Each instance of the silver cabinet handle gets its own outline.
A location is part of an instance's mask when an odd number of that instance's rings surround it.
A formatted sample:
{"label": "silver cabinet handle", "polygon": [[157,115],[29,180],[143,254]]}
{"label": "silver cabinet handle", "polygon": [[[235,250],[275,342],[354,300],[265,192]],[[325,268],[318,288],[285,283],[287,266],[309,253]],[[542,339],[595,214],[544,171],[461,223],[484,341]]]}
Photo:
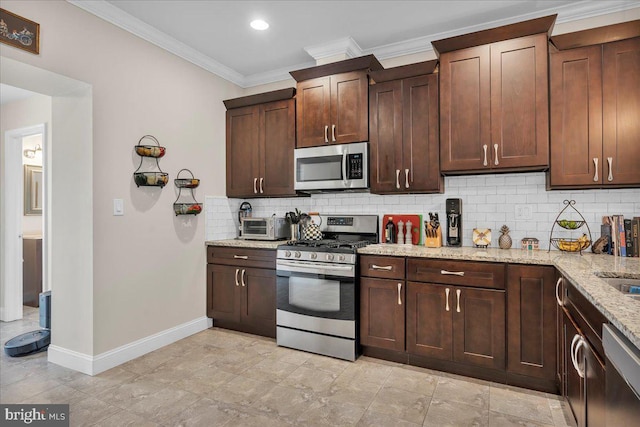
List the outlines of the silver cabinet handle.
{"label": "silver cabinet handle", "polygon": [[446,302],[445,307],[446,311],[450,311],[449,302],[449,298],[450,290],[449,288],[445,288]]}
{"label": "silver cabinet handle", "polygon": [[461,290],[459,289],[456,290],[457,302],[457,306],[456,310],[459,314],[461,312],[460,305],[460,300]]}
{"label": "silver cabinet handle", "polygon": [[257,194],[258,193],[257,186],[257,178],[254,178],[253,185],[254,194]]}
{"label": "silver cabinet handle", "polygon": [[399,169],[396,169],[396,188],[399,189],[400,189],[399,177],[400,171]]}
{"label": "silver cabinet handle", "polygon": [[264,192],[263,189],[264,178],[262,177],[260,177],[259,192],[262,193]]}
{"label": "silver cabinet handle", "polygon": [[405,188],[409,189],[409,180],[408,182],[409,169],[405,169]]}
{"label": "silver cabinet handle", "polygon": [[498,144],[494,144],[495,157],[494,160],[494,165],[499,165],[498,154]]}
{"label": "silver cabinet handle", "polygon": [[329,142],[328,139],[328,125],[325,125],[324,138],[325,141],[323,142],[327,143]]}
{"label": "silver cabinet handle", "polygon": [[336,140],[335,134],[336,126],[334,123],[332,126],[332,141],[335,142]]}
{"label": "silver cabinet handle", "polygon": [[593,180],[594,182],[598,182],[599,181],[598,172],[598,158],[596,157],[597,158],[593,158],[594,166],[594,175]]}
{"label": "silver cabinet handle", "polygon": [[246,271],[247,270],[243,269],[241,275],[241,283],[244,288],[246,285],[244,278],[245,276]]}
{"label": "silver cabinet handle", "polygon": [[236,259],[240,259],[247,260],[249,257],[245,255],[234,255],[233,258]]}
{"label": "silver cabinet handle", "polygon": [[555,289],[555,293],[558,306],[563,306],[563,304],[559,294],[559,287],[563,280],[561,276],[557,281]]}
{"label": "silver cabinet handle", "polygon": [[235,276],[235,286],[239,286],[238,276],[239,272],[239,269],[236,269]]}
{"label": "silver cabinet handle", "polygon": [[583,337],[579,335],[579,338],[576,343],[574,353],[575,351],[575,368],[578,374],[581,378],[585,378],[585,373],[584,369],[581,368],[579,363],[578,360],[578,354],[580,350],[580,348],[586,345],[586,343]]}
{"label": "silver cabinet handle", "polygon": [[466,274],[462,271],[463,272],[453,272],[445,270],[441,270],[440,274],[445,275],[452,275],[461,276],[461,277],[465,275]]}
{"label": "silver cabinet handle", "polygon": [[575,346],[579,339],[580,339],[580,335],[576,334],[573,338],[570,347],[570,353],[572,365],[574,366],[574,369],[578,370],[575,351]]}
{"label": "silver cabinet handle", "polygon": [[401,295],[402,283],[398,283],[397,285],[398,293],[398,305],[402,305]]}
{"label": "silver cabinet handle", "polygon": [[613,180],[612,165],[613,158],[611,157],[607,157],[608,165],[608,169],[609,171],[607,180],[610,182],[614,181]]}
{"label": "silver cabinet handle", "polygon": [[487,155],[487,146],[485,143],[483,146],[484,156],[484,160],[483,164],[484,166],[488,166]]}
{"label": "silver cabinet handle", "polygon": [[391,266],[379,266],[374,264],[374,265],[371,266],[372,269],[377,270],[391,271],[393,267]]}

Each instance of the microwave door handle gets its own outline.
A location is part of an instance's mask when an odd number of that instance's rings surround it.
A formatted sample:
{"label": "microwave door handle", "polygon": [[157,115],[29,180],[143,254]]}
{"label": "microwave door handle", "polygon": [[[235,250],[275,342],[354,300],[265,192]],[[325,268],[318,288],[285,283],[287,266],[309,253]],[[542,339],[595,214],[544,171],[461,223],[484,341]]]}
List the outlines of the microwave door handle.
{"label": "microwave door handle", "polygon": [[347,172],[347,163],[348,149],[344,148],[342,162],[343,182],[343,186],[347,188],[348,183]]}

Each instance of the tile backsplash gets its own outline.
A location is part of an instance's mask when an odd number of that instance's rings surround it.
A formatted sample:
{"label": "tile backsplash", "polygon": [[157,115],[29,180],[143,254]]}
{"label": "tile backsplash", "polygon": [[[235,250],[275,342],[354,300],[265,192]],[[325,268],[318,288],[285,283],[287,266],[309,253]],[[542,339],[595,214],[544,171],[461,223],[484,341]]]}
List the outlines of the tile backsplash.
{"label": "tile backsplash", "polygon": [[[249,199],[255,217],[275,215],[281,216],[297,207],[304,212],[317,211],[323,214],[377,214],[382,222],[383,214],[421,214],[426,217],[428,212],[438,212],[444,227],[445,221],[445,198],[462,198],[463,222],[463,246],[472,246],[471,237],[473,228],[490,228],[492,232],[492,247],[497,247],[500,226],[506,224],[510,229],[515,248],[519,248],[522,237],[535,237],[539,239],[541,248],[547,249],[553,221],[564,206],[563,200],[576,200],[575,206],[582,214],[590,227],[593,240],[599,238],[602,215],[620,214],[627,218],[640,215],[640,189],[583,190],[545,191],[545,172],[527,173],[445,177],[445,194],[387,195],[375,195],[367,193],[341,193],[319,194],[308,197]],[[206,223],[206,241],[237,237],[237,211],[243,199],[207,196],[205,201]],[[525,206],[531,208],[531,219],[516,219],[516,209]],[[581,231],[576,231],[571,236],[577,238]]]}

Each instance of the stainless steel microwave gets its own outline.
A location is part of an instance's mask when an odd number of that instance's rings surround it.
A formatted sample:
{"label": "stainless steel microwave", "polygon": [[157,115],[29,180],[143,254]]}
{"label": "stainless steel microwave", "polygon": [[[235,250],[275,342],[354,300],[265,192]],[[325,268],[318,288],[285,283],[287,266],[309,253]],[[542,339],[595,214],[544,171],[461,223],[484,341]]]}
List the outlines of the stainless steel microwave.
{"label": "stainless steel microwave", "polygon": [[241,218],[240,231],[241,229],[240,239],[249,240],[280,240],[290,238],[290,228],[285,218],[272,216],[264,218],[247,217]]}
{"label": "stainless steel microwave", "polygon": [[324,146],[294,149],[295,180],[294,187],[295,191],[310,192],[318,192],[330,190],[363,190],[369,188],[369,164],[368,159],[369,155],[368,142],[330,145]]}

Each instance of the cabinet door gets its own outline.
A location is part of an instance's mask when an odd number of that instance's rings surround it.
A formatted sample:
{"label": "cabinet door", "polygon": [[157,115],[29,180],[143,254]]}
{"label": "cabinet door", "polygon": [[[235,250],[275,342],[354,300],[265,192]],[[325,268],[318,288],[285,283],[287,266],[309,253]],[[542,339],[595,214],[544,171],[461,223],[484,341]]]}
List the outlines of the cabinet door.
{"label": "cabinet door", "polygon": [[569,407],[578,426],[584,426],[585,421],[584,388],[584,381],[575,368],[572,359],[572,354],[574,337],[579,336],[579,332],[577,327],[574,322],[570,319],[566,312],[563,311],[564,341],[565,352],[564,357],[564,363],[566,367],[565,388],[566,386],[566,397]]}
{"label": "cabinet door", "polygon": [[242,108],[233,109],[226,111],[226,184],[228,197],[244,197],[257,195],[257,189],[259,170],[258,166],[259,162],[259,106],[251,106]]}
{"label": "cabinet door", "polygon": [[296,144],[297,148],[325,145],[329,142],[330,134],[330,77],[324,77],[304,81],[297,83],[296,104],[296,123],[297,127]]}
{"label": "cabinet door", "polygon": [[514,265],[509,265],[507,272],[507,303],[508,311],[507,315],[508,333],[507,339],[508,357],[507,371],[543,379],[554,380],[556,371],[556,324],[555,269],[551,267]]}
{"label": "cabinet door", "polygon": [[548,82],[548,71],[547,67],[548,45],[546,34],[541,34],[491,44],[491,142],[492,168],[520,168],[545,167],[549,165]]}
{"label": "cabinet door", "polygon": [[240,314],[241,321],[247,324],[265,336],[275,337],[276,325],[276,270],[253,268],[246,269],[241,269],[240,278],[240,282],[242,290],[242,298]]}
{"label": "cabinet door", "polygon": [[564,355],[566,350],[565,347],[563,327],[563,309],[564,281],[565,279],[557,272],[556,288],[555,292],[556,298],[556,311],[555,315],[556,319],[556,335],[557,339],[556,354],[556,381],[561,396],[566,396],[566,387],[565,380],[567,365],[565,364]]}
{"label": "cabinet door", "polygon": [[404,281],[384,279],[362,278],[360,282],[360,341],[362,345],[372,346],[391,350],[404,351],[405,347],[405,288]]}
{"label": "cabinet door", "polygon": [[260,180],[258,186],[261,196],[276,196],[295,195],[294,186],[294,162],[293,157],[295,145],[295,101],[291,99],[266,104],[261,106],[260,125],[260,142],[259,146],[260,156]]}
{"label": "cabinet door", "polygon": [[366,72],[356,71],[331,76],[330,105],[329,142],[334,143],[346,143],[368,141],[368,78]]}
{"label": "cabinet door", "polygon": [[453,360],[490,368],[504,370],[505,366],[505,291],[495,290],[467,288],[455,288],[453,311],[453,328],[454,332],[453,353]]}
{"label": "cabinet door", "polygon": [[640,37],[606,44],[603,49],[603,163],[607,162],[604,171],[603,183],[611,185],[640,185],[640,167],[638,167],[640,156],[640,128],[637,124],[640,110]]}
{"label": "cabinet door", "polygon": [[550,165],[550,186],[554,188],[588,186],[600,186],[602,181],[603,160],[602,155],[602,47],[598,45],[554,53],[550,55],[550,77],[551,95],[550,114],[551,118]]}
{"label": "cabinet door", "polygon": [[407,282],[406,332],[406,345],[408,353],[446,360],[452,360],[453,335],[452,311],[454,307],[454,288],[449,286],[412,282]]}
{"label": "cabinet door", "polygon": [[[489,169],[490,119],[490,53],[488,45],[480,46],[441,54],[440,61],[440,163],[442,172],[450,172]],[[483,147],[488,151],[485,158]]]}
{"label": "cabinet door", "polygon": [[241,290],[239,282],[241,269],[237,267],[212,264],[207,264],[207,315],[215,320],[225,320],[239,322],[240,318]]}
{"label": "cabinet door", "polygon": [[403,80],[402,84],[403,102],[402,138],[403,142],[403,158],[400,185],[405,192],[441,192],[443,181],[440,173],[439,150],[438,74],[432,74]]}
{"label": "cabinet door", "polygon": [[598,358],[589,346],[587,345],[581,347],[584,354],[585,374],[585,407],[586,411],[585,418],[585,426],[589,427],[602,426],[606,426],[606,383],[605,366]]}
{"label": "cabinet door", "polygon": [[402,158],[403,136],[402,122],[403,118],[402,80],[394,80],[376,84],[370,87],[369,91],[370,113],[370,184],[372,193],[389,193],[401,191],[401,183],[400,176],[403,162]]}

